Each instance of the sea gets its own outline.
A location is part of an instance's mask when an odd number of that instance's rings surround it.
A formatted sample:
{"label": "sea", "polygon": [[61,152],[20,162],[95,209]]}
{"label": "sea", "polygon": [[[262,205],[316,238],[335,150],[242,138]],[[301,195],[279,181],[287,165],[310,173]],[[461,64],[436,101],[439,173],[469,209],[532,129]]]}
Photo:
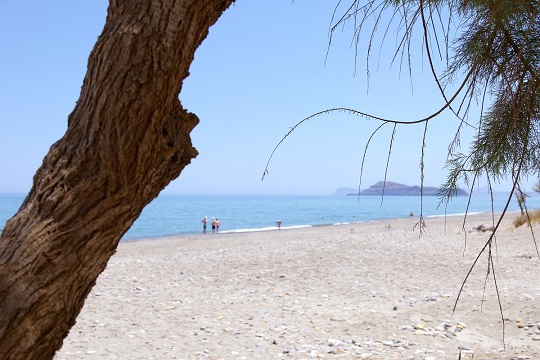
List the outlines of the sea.
{"label": "sea", "polygon": [[[355,223],[376,220],[387,220],[422,215],[426,217],[443,216],[461,216],[467,212],[470,214],[503,210],[509,195],[496,195],[492,204],[490,196],[473,196],[470,201],[467,196],[456,197],[448,205],[441,204],[436,196],[426,196],[422,198],[415,196],[372,196],[320,195],[316,196],[246,195],[182,195],[162,194],[145,208],[128,232],[123,236],[122,241],[142,239],[157,239],[164,237],[179,235],[193,235],[202,233],[202,219],[207,215],[209,222],[213,216],[221,222],[220,233],[265,231],[277,229],[277,219],[282,221],[281,229]],[[7,220],[15,214],[25,198],[24,194],[0,194],[0,231],[4,227]],[[527,199],[527,209],[540,208],[540,196],[534,196]],[[508,210],[520,210],[517,202],[513,197]]]}

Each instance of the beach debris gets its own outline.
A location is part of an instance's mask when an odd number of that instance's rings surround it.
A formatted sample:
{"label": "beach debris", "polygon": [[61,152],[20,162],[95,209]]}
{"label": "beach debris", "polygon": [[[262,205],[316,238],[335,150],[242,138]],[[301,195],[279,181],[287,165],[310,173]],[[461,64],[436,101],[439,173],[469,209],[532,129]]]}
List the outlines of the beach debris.
{"label": "beach debris", "polygon": [[335,347],[333,346],[338,346],[342,343],[341,342],[340,340],[330,338],[329,340],[328,338],[328,346]]}
{"label": "beach debris", "polygon": [[455,323],[447,319],[443,319],[434,326],[428,326],[428,321],[423,322],[419,322],[414,325],[410,325],[402,326],[401,330],[412,332],[423,335],[445,337],[451,339],[457,338],[458,334],[462,332],[466,327],[464,323],[459,321]]}
{"label": "beach debris", "polygon": [[492,226],[486,226],[483,224],[473,227],[471,232],[476,231],[476,232],[480,232],[493,231],[494,229],[494,227]]}

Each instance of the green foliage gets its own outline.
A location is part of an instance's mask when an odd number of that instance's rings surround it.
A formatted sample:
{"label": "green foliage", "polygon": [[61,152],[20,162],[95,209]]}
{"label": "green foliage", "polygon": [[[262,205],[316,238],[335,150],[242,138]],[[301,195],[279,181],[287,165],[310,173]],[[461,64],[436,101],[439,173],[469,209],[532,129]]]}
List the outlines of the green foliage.
{"label": "green foliage", "polygon": [[[441,105],[438,111],[424,118],[410,121],[386,119],[352,109],[338,108],[321,111],[300,121],[286,134],[273,151],[265,170],[266,175],[272,156],[281,143],[301,124],[315,117],[333,112],[343,112],[392,124],[395,132],[396,126],[424,123],[420,177],[423,186],[423,150],[427,134],[427,123],[438,116],[445,110],[450,109],[460,125],[453,142],[448,147],[447,178],[439,194],[442,202],[450,201],[457,194],[458,183],[463,182],[472,189],[481,177],[485,177],[488,184],[508,179],[513,181],[513,192],[520,189],[520,184],[523,180],[540,174],[539,114],[540,66],[540,2],[530,0],[338,0],[330,30],[329,47],[336,30],[342,30],[352,23],[353,43],[356,47],[356,59],[361,45],[366,47],[367,68],[366,72],[369,80],[371,54],[378,38],[383,43],[390,34],[396,34],[396,47],[392,62],[400,61],[400,69],[407,68],[412,78],[414,44],[421,43],[421,51],[428,64],[441,95]],[[467,152],[460,150],[460,130],[465,125],[478,130]],[[482,104],[482,113],[476,121],[469,121],[471,104]],[[369,37],[362,36],[367,26]],[[391,153],[390,144],[387,168]],[[442,62],[443,70],[437,71]],[[449,93],[448,88],[456,89]]]}
{"label": "green foliage", "polygon": [[[383,31],[383,41],[391,31],[393,23],[398,39],[393,61],[399,60],[401,64],[407,64],[411,75],[411,55],[413,39],[422,38],[422,53],[427,57],[431,71],[441,93],[443,104],[437,113],[410,123],[427,122],[439,115],[442,110],[450,108],[462,126],[472,126],[477,129],[477,134],[466,154],[461,152],[458,132],[453,143],[449,144],[448,175],[440,193],[441,201],[449,201],[457,192],[458,182],[462,181],[472,189],[480,176],[485,176],[489,184],[505,179],[512,179],[515,189],[519,189],[520,182],[530,176],[538,176],[540,168],[539,126],[540,50],[540,6],[538,1],[524,0],[353,0],[344,7],[344,1],[338,2],[331,29],[330,44],[334,31],[352,22],[354,27],[353,40],[357,47],[367,40],[359,36],[368,23],[372,25],[367,46],[368,61],[378,32]],[[475,123],[466,122],[471,103],[489,104]],[[446,64],[443,71],[436,72],[435,58]],[[457,90],[451,93],[446,92],[450,85],[456,85]],[[383,121],[401,125],[405,122],[385,119]],[[366,70],[369,79],[369,62]],[[338,17],[340,7],[344,9]]]}
{"label": "green foliage", "polygon": [[464,69],[468,70],[470,75],[467,81],[467,91],[470,96],[479,94],[492,97],[493,101],[489,109],[481,117],[477,125],[478,131],[467,156],[454,153],[448,163],[450,171],[444,188],[450,190],[457,180],[462,179],[469,181],[471,176],[474,180],[483,174],[496,181],[506,178],[512,178],[516,189],[524,178],[533,175],[538,176],[540,165],[538,136],[540,107],[538,98],[540,84],[538,73],[540,62],[540,22],[538,1],[464,1],[459,10],[463,17],[465,30],[455,42],[453,60],[446,73],[446,77],[451,78]]}
{"label": "green foliage", "polygon": [[[540,78],[538,72],[540,68],[540,2],[529,0],[362,0],[339,1],[332,18],[329,45],[336,30],[345,28],[347,24],[353,23],[353,42],[356,46],[356,59],[360,43],[366,46],[367,67],[366,72],[369,80],[369,62],[377,33],[383,28],[383,42],[390,33],[398,34],[397,45],[392,61],[400,61],[400,69],[407,64],[411,77],[413,40],[421,38],[422,54],[427,58],[430,70],[441,94],[442,104],[438,111],[422,119],[407,121],[385,119],[356,110],[339,108],[319,112],[300,121],[283,138],[273,151],[265,170],[267,175],[269,161],[279,145],[298,126],[314,117],[337,111],[382,121],[382,125],[373,132],[366,145],[362,166],[370,140],[382,126],[389,123],[394,126],[388,152],[387,169],[397,126],[425,123],[420,170],[421,187],[424,179],[424,151],[428,122],[441,114],[445,109],[450,109],[461,124],[449,149],[447,165],[448,176],[439,193],[442,202],[447,202],[457,195],[460,180],[472,189],[480,177],[484,175],[490,187],[493,181],[511,179],[513,183],[512,193],[516,193],[526,224],[536,220],[537,214],[528,212],[520,183],[529,176],[538,176],[540,172],[540,106],[539,102]],[[483,253],[488,253],[487,277],[492,275],[496,287],[493,253],[495,234],[512,199],[510,195],[503,211],[484,246],[479,252],[463,282],[458,299],[469,276]],[[473,126],[477,132],[467,152],[460,152],[460,129],[464,126]],[[482,104],[482,112],[476,123],[467,121],[471,105],[478,102]],[[368,23],[371,28],[367,41],[361,34]],[[425,227],[421,204],[420,220],[417,224],[421,231]],[[437,72],[436,59],[444,64],[442,72]],[[504,321],[501,302],[498,296],[502,324],[504,337]],[[448,88],[458,89],[447,93]],[[540,192],[540,182],[535,190]],[[397,25],[392,33],[392,24]]]}
{"label": "green foliage", "polygon": [[[368,61],[376,32],[382,23],[384,12],[391,10],[390,22],[398,21],[397,31],[401,36],[394,58],[407,63],[411,74],[411,45],[419,29],[421,34],[423,54],[427,57],[432,74],[441,94],[444,104],[438,112],[412,123],[428,122],[446,108],[451,110],[462,126],[474,126],[477,132],[466,154],[460,151],[459,130],[449,147],[448,176],[439,193],[442,202],[449,202],[457,193],[460,180],[472,189],[481,176],[485,176],[489,185],[494,181],[510,178],[522,212],[521,222],[528,223],[536,220],[537,213],[532,214],[527,211],[524,194],[520,188],[520,183],[529,176],[538,176],[540,172],[540,153],[539,134],[540,106],[539,102],[540,78],[538,72],[540,68],[540,3],[536,0],[354,0],[332,28],[330,32],[354,18],[354,39],[356,44],[360,44],[360,34],[367,19],[375,19],[368,43]],[[495,234],[512,198],[510,194],[504,209],[487,241],[470,268],[458,295],[458,300],[465,283],[482,254],[486,252],[488,257],[487,276],[491,274],[496,285],[493,255]],[[488,105],[474,124],[466,122],[470,107],[475,102]],[[443,73],[436,72],[435,59],[446,62]],[[454,93],[447,93],[445,89],[459,80]],[[504,319],[499,297],[499,306],[504,335]],[[395,120],[382,120],[396,125],[403,123]],[[423,181],[423,157],[419,176]],[[385,39],[390,27],[388,24],[384,33]],[[422,213],[419,224],[423,223]],[[422,149],[425,143],[425,130]],[[369,63],[367,70],[369,78]]]}

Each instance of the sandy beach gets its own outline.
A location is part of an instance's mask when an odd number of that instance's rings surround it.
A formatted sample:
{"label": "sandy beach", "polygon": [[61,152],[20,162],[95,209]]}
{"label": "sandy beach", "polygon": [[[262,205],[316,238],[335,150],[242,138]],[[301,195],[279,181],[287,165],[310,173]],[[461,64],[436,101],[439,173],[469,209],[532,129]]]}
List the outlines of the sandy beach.
{"label": "sandy beach", "polygon": [[[386,221],[274,231],[182,237],[121,243],[117,251],[100,277],[56,359],[335,359],[457,359],[461,351],[461,359],[540,359],[540,262],[530,229],[523,227],[514,230],[510,224],[515,214],[508,215],[498,233],[493,253],[493,267],[488,275],[487,254],[483,255],[464,286],[454,313],[453,309],[461,286],[474,260],[488,238],[490,233],[471,230],[480,225],[491,226],[491,214],[469,215],[463,231],[463,217],[426,218],[427,232],[421,236],[413,227],[419,217]],[[493,274],[494,272],[503,314],[500,313]],[[536,236],[540,239],[540,226],[536,226]]]}

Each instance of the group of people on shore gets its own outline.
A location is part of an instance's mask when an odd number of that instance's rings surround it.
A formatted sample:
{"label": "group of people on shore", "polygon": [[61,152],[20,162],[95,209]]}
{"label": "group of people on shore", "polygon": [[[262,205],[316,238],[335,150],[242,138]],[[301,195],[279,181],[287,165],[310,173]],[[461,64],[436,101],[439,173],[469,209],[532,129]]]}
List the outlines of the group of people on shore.
{"label": "group of people on shore", "polygon": [[[211,222],[212,235],[213,234],[219,234],[219,229],[221,224],[218,218],[212,217]],[[201,222],[203,225],[203,234],[206,234],[207,232],[207,227],[208,219],[206,215]]]}
{"label": "group of people on shore", "polygon": [[[212,235],[213,234],[219,234],[219,229],[221,224],[219,219],[212,217],[211,222]],[[203,225],[203,232],[202,230],[203,235],[207,234],[207,229],[208,219],[206,215],[201,221]],[[282,220],[277,220],[276,223],[278,229],[281,229]]]}

